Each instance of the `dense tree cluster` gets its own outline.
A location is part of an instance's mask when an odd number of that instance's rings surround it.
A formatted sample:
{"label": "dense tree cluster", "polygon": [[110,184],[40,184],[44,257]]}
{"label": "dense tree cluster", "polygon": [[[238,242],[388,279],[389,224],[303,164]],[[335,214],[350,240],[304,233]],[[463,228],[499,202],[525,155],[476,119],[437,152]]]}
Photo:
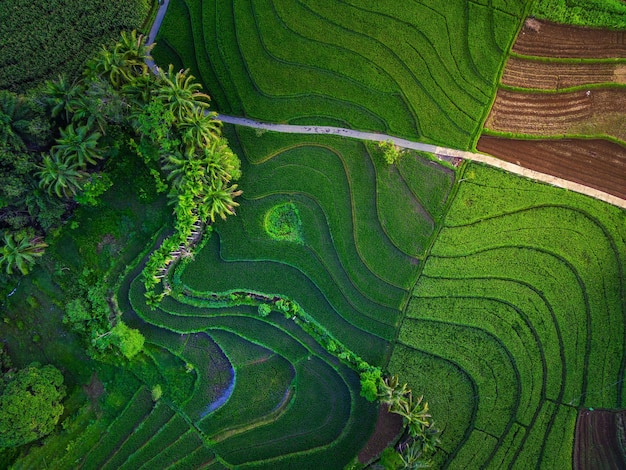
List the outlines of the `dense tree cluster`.
{"label": "dense tree cluster", "polygon": [[71,76],[78,76],[85,62],[101,44],[115,42],[119,37],[120,31],[139,28],[144,23],[150,8],[151,0],[119,0],[103,2],[99,0],[3,0],[0,4],[0,38],[2,38],[2,54],[0,54],[0,89],[6,89],[20,93],[57,76],[62,73]]}
{"label": "dense tree cluster", "polygon": [[16,372],[11,369],[3,373],[0,382],[0,448],[16,447],[38,439],[52,432],[63,412],[64,406],[60,403],[65,396],[65,388],[63,384],[63,377],[58,369],[50,365],[42,366],[34,363]]}

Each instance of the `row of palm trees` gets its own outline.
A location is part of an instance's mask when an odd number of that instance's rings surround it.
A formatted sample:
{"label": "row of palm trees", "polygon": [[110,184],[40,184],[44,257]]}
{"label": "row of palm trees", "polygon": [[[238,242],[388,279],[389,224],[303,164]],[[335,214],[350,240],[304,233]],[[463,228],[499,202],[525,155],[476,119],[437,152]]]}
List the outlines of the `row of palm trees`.
{"label": "row of palm trees", "polygon": [[398,446],[399,459],[402,463],[400,468],[409,470],[430,467],[432,463],[430,459],[436,450],[439,440],[439,432],[434,426],[434,422],[429,411],[428,403],[423,401],[423,395],[416,399],[413,396],[412,391],[408,388],[406,383],[401,385],[397,375],[393,375],[383,379],[380,385],[378,398],[381,403],[387,405],[389,412],[402,416],[408,437]]}
{"label": "row of palm trees", "polygon": [[[153,150],[146,163],[153,166],[152,174],[163,175],[169,183],[169,198],[177,218],[176,228],[183,234],[195,227],[235,213],[236,199],[242,192],[231,182],[240,176],[239,161],[221,135],[221,123],[216,118],[217,114],[209,110],[210,99],[188,70],[175,70],[171,64],[166,70],[158,69],[153,74],[146,64],[154,45],[146,45],[142,34],[123,32],[118,43],[111,47],[103,47],[87,64],[82,78],[71,81],[61,75],[57,80],[46,82],[39,101],[47,110],[58,133],[54,141],[40,157],[35,174],[38,185],[50,195],[69,202],[80,193],[106,155],[105,138],[110,125],[118,125],[128,136]],[[9,101],[0,110],[0,148],[7,142],[15,149],[26,149],[21,130],[30,124],[18,100]]]}

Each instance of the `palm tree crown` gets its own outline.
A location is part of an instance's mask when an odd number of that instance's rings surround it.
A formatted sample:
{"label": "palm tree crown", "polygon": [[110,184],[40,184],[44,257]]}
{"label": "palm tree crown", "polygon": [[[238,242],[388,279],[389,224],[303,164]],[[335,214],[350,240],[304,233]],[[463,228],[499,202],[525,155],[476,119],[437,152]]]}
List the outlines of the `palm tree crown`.
{"label": "palm tree crown", "polygon": [[6,273],[11,275],[15,266],[24,275],[28,273],[31,265],[35,263],[35,258],[43,255],[45,247],[49,246],[39,237],[30,239],[24,234],[16,236],[7,232],[3,238],[4,244],[0,250],[0,266],[4,264]]}

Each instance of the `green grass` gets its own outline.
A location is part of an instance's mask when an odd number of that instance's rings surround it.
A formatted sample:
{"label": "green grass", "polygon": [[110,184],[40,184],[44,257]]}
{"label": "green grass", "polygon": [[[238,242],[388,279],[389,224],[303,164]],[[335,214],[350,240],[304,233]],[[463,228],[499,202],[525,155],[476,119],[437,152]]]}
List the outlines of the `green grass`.
{"label": "green grass", "polygon": [[451,392],[465,414],[440,413],[437,400],[432,406],[439,425],[457,431],[444,434],[445,457],[439,457],[441,466],[502,468],[513,462],[521,467],[561,468],[571,464],[574,426],[578,407],[623,408],[625,400],[623,384],[626,360],[624,352],[624,267],[626,263],[626,211],[587,197],[534,182],[474,163],[466,168],[460,188],[414,289],[389,367],[392,372],[406,372],[411,363],[423,364],[424,374],[409,376],[409,384],[424,387],[427,395],[439,373],[431,372],[444,360],[463,373]]}
{"label": "green grass", "polygon": [[531,9],[530,14],[539,18],[560,23],[603,28],[620,29],[626,28],[626,5],[619,0],[537,0]]}
{"label": "green grass", "polygon": [[445,3],[424,0],[407,4],[398,2],[355,2],[338,4],[330,1],[302,1],[285,5],[267,0],[239,2],[218,7],[214,3],[173,0],[157,40],[156,59],[161,62],[176,60],[191,68],[212,95],[219,112],[250,116],[271,121],[317,124],[329,121],[348,127],[373,130],[460,148],[469,148],[478,132],[484,114],[491,101],[503,60],[526,9],[526,2],[508,2],[488,7],[459,0]]}

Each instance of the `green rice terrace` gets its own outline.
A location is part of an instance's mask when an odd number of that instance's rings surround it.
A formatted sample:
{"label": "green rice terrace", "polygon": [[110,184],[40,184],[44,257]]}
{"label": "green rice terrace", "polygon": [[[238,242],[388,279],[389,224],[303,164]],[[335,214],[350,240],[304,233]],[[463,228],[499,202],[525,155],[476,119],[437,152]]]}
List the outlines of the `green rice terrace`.
{"label": "green rice terrace", "polygon": [[[623,441],[626,399],[626,209],[480,163],[450,157],[456,150],[474,152],[495,99],[509,51],[529,14],[566,17],[568,2],[520,0],[344,0],[170,0],[150,55],[162,69],[151,73],[143,60],[134,62],[128,77],[105,70],[130,97],[159,96],[164,82],[193,90],[193,123],[163,108],[177,97],[143,102],[147,111],[129,113],[141,131],[129,138],[120,118],[106,139],[117,141],[99,170],[111,177],[99,204],[85,205],[71,188],[55,189],[73,208],[45,238],[50,246],[30,275],[6,284],[1,341],[20,368],[33,361],[57,364],[65,378],[69,394],[55,432],[23,447],[0,449],[0,469],[389,469],[437,468],[456,469],[584,469],[585,444],[578,441],[580,415],[597,409],[622,413],[612,430]],[[381,133],[380,143],[335,135],[275,132],[251,126],[214,123],[206,98],[181,69],[188,69],[211,98],[211,111],[270,123],[333,127]],[[449,154],[402,149],[384,138],[392,136],[438,146]],[[595,462],[626,466],[626,443],[620,442]],[[594,0],[602,25],[608,25],[624,5],[606,7]],[[203,120],[208,118],[211,136],[189,144]],[[205,157],[197,166],[175,167],[188,155]],[[202,187],[204,171],[216,174],[219,186]],[[5,225],[0,265],[9,271]],[[206,193],[226,195],[220,212]],[[97,328],[86,307],[105,312]],[[141,5],[150,22],[161,5]],[[9,370],[0,347],[0,373]],[[0,439],[6,433],[0,408]],[[144,46],[134,33],[128,43]],[[0,379],[0,405],[5,387]]]}

